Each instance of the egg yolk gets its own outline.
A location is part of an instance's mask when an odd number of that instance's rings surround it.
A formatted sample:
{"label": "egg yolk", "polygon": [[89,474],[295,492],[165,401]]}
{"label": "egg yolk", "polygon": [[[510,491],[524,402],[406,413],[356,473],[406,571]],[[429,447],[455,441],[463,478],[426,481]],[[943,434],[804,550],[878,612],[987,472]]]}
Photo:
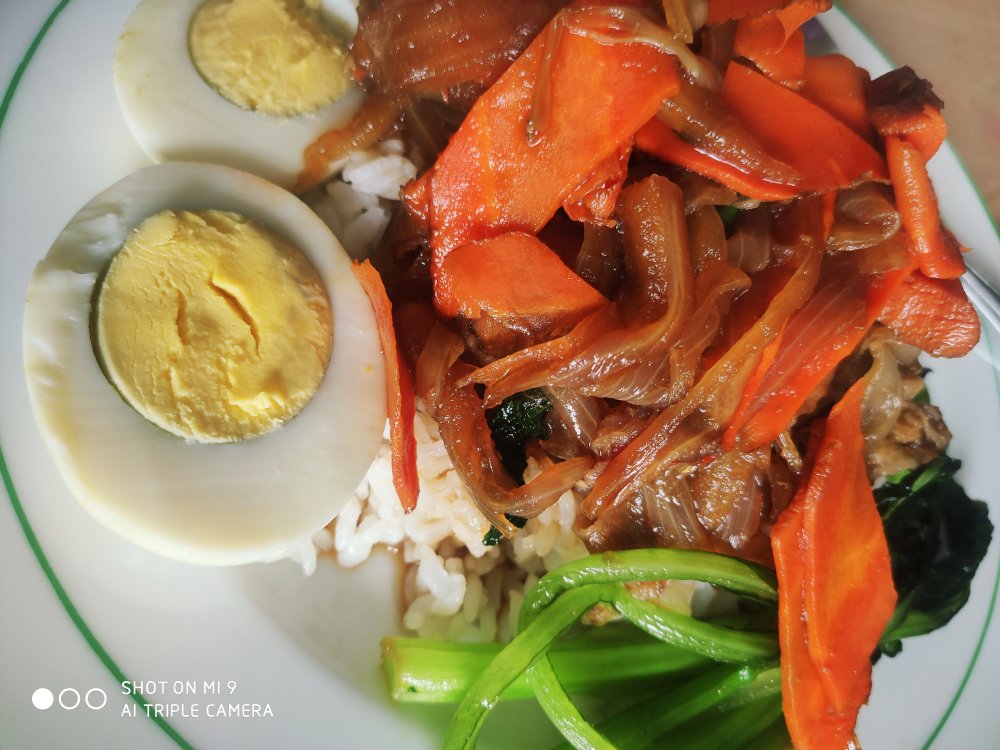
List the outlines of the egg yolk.
{"label": "egg yolk", "polygon": [[299,0],[209,0],[199,8],[190,26],[189,45],[192,61],[204,80],[230,102],[245,108],[276,116],[293,116],[312,112],[336,100],[346,92],[350,81],[350,61],[342,43],[321,21],[317,12]]}
{"label": "egg yolk", "polygon": [[332,350],[332,314],[325,287],[311,263],[285,238],[251,220],[231,212],[209,211],[165,211],[148,218],[131,233],[110,264],[98,293],[94,323],[96,348],[107,376],[129,404],[150,421],[176,435],[201,442],[229,442],[262,435],[298,414],[316,391],[324,375]]}

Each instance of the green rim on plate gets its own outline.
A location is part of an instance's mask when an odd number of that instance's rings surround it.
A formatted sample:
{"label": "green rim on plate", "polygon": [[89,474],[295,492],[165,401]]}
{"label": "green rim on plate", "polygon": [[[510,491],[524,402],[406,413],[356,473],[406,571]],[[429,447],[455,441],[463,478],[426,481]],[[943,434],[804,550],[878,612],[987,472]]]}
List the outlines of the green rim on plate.
{"label": "green rim on plate", "polygon": [[[74,604],[45,555],[24,510],[11,476],[0,443],[0,475],[14,511],[26,539],[55,594],[86,643],[119,684],[128,680],[124,673],[87,624]],[[930,748],[951,716],[963,693],[981,652],[994,612],[1000,590],[1000,564],[996,570],[987,614],[968,665],[957,689],[940,720],[923,746],[923,750]],[[0,105],[0,128],[1,132],[15,94],[23,75],[48,31],[71,0],[60,0],[38,30],[12,76]],[[141,693],[131,692],[133,699],[143,708],[143,712],[179,747],[185,750],[194,750],[192,745],[162,717],[147,713],[145,707],[150,704]],[[954,154],[959,166],[975,193],[996,234],[1000,237],[1000,227],[990,213],[982,196],[960,159]],[[847,12],[838,7],[839,11],[884,59],[889,59],[879,47]],[[988,332],[982,339],[992,358],[994,352]],[[1000,375],[995,368],[993,372],[999,403],[1000,399]]]}
{"label": "green rim on plate", "polygon": [[[90,648],[119,684],[130,681],[87,624],[69,596],[48,560],[28,520],[9,471],[3,451],[0,444],[0,474],[15,514],[39,565],[64,609]],[[0,105],[0,133],[3,126],[16,90],[24,73],[49,29],[71,0],[60,0],[38,30],[13,75]],[[142,713],[149,717],[177,746],[186,750],[194,750],[193,746],[168,722],[162,717],[146,710],[149,703],[139,691],[128,691],[142,709]]]}
{"label": "green rim on plate", "polygon": [[[981,653],[994,613],[1000,589],[1000,561],[995,575],[986,617],[978,637],[969,662],[954,695],[928,738],[922,746],[922,750],[929,750],[948,721],[963,694]],[[982,194],[971,178],[964,163],[953,148],[951,153],[978,200],[982,211],[987,217],[996,235],[1000,239],[1000,226],[996,217],[992,215]],[[867,32],[839,3],[835,3],[836,9],[882,58],[892,68],[897,67],[881,47]],[[982,341],[989,354],[991,362],[996,362],[996,354],[993,349],[989,326],[984,326]],[[994,367],[992,371],[999,401],[1000,403],[1000,372]]]}

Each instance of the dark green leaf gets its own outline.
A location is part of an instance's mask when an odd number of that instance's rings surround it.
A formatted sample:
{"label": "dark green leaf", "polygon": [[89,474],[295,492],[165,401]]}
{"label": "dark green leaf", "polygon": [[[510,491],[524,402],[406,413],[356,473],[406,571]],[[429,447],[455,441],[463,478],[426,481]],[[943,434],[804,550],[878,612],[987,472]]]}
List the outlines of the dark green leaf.
{"label": "dark green leaf", "polygon": [[899,598],[897,608],[880,644],[880,652],[893,657],[901,650],[900,639],[930,632],[944,626],[967,602],[973,577],[990,544],[993,528],[984,503],[970,499],[954,478],[960,466],[959,461],[943,456],[916,470],[892,477],[881,487],[875,490],[876,501],[883,521],[890,553],[894,581]]}
{"label": "dark green leaf", "polygon": [[728,229],[740,211],[736,206],[730,205],[724,206],[715,206],[724,226],[724,227]]}
{"label": "dark green leaf", "polygon": [[[496,527],[492,525],[484,536],[482,542],[484,546],[494,546],[498,545],[502,538],[502,534]],[[513,525],[519,529],[523,528],[527,522],[526,518],[510,514],[504,514],[506,518]]]}
{"label": "dark green leaf", "polygon": [[491,430],[494,442],[506,469],[519,483],[523,483],[523,473],[527,465],[526,461],[525,446],[530,440],[547,437],[548,433],[545,418],[551,407],[551,403],[542,389],[533,389],[509,397],[487,414],[487,421]]}

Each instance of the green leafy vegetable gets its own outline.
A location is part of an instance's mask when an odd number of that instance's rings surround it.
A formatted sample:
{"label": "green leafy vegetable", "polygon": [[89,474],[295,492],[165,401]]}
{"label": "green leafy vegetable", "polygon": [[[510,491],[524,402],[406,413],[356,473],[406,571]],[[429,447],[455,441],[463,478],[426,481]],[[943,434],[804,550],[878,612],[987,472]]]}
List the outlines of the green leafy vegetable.
{"label": "green leafy vegetable", "polygon": [[[576,748],[631,750],[676,733],[687,742],[693,732],[702,732],[706,715],[716,747],[733,747],[734,737],[744,743],[768,729],[780,715],[777,634],[743,630],[662,609],[635,598],[626,586],[628,582],[672,579],[705,581],[771,609],[778,597],[773,572],[754,564],[724,555],[690,550],[647,549],[597,554],[570,563],[544,576],[527,596],[521,611],[518,636],[504,647],[450,643],[422,643],[413,639],[386,638],[383,642],[383,668],[391,694],[398,700],[459,703],[445,738],[445,748],[473,748],[488,711],[502,698],[521,697],[530,689],[557,728]],[[627,683],[641,688],[637,696],[641,702],[597,726],[588,722],[568,695],[570,689],[599,694]],[[614,610],[633,627],[628,636],[609,639],[598,630],[560,637],[575,626],[581,615],[599,602]],[[635,722],[632,717],[655,706],[656,721]],[[650,654],[651,642],[663,653]]]}
{"label": "green leafy vegetable", "polygon": [[[534,696],[571,746],[591,750],[630,750],[655,746],[756,750],[786,750],[791,747],[781,710],[781,685],[775,617],[778,594],[774,572],[737,558],[696,550],[640,549],[592,555],[566,564],[542,577],[526,595],[519,616],[519,633],[509,644],[464,644],[389,637],[383,641],[383,669],[391,695],[400,702],[456,702],[458,706],[445,738],[445,748],[472,749],[487,714],[499,700]],[[944,456],[916,470],[892,477],[874,492],[889,544],[894,580],[901,599],[877,653],[898,654],[902,638],[929,632],[945,624],[967,602],[971,581],[989,546],[993,529],[984,504],[970,499],[954,479],[960,463]],[[693,579],[734,593],[750,611],[704,620],[659,608],[632,596],[630,582]],[[534,438],[547,410],[542,393],[516,396],[494,429],[495,435],[516,425],[522,429],[508,445]],[[610,697],[615,709],[600,723],[591,723],[569,696],[572,691]],[[615,611],[622,621],[598,630],[577,627],[582,614],[598,603]],[[629,706],[614,703],[624,694],[635,695]]]}
{"label": "green leafy vegetable", "polygon": [[[498,545],[502,538],[502,534],[496,527],[491,525],[490,529],[487,531],[482,540],[483,546],[494,546]],[[517,528],[524,528],[527,522],[526,518],[510,514],[504,514],[508,521]]]}
{"label": "green leafy vegetable", "polygon": [[545,417],[553,406],[542,389],[531,389],[504,399],[498,407],[487,414],[487,421],[492,433],[493,439],[505,468],[519,482],[523,482],[523,473],[527,466],[525,448],[529,440],[548,437],[548,429],[545,423]]}
{"label": "green leafy vegetable", "polygon": [[716,206],[716,209],[723,223],[724,227],[728,229],[739,213],[739,209],[733,205],[726,205],[724,206]]}
{"label": "green leafy vegetable", "polygon": [[[496,447],[506,470],[519,484],[523,484],[523,474],[527,466],[525,447],[530,440],[547,437],[548,431],[545,419],[552,406],[550,401],[542,389],[533,389],[505,398],[497,408],[487,413],[487,420]],[[496,546],[500,541],[503,535],[492,525],[482,540],[485,546]],[[518,528],[524,528],[527,519],[505,513],[507,519]]]}
{"label": "green leafy vegetable", "polygon": [[[611,624],[601,628],[592,628],[554,643],[548,654],[560,682],[568,691],[589,694],[615,693],[703,670],[714,665],[713,661],[683,648],[669,645],[625,625]],[[413,637],[386,637],[382,643],[383,670],[390,695],[396,701],[410,703],[458,703],[468,691],[470,686],[502,649],[499,643],[471,643],[442,641]],[[524,674],[502,693],[505,700],[533,697],[534,693]]]}
{"label": "green leafy vegetable", "polygon": [[889,546],[894,581],[900,601],[879,647],[881,653],[894,657],[901,649],[901,639],[931,632],[945,625],[965,604],[969,598],[971,581],[990,544],[994,527],[988,517],[986,504],[969,498],[954,477],[960,466],[960,461],[942,456],[915,470],[891,477],[875,494]]}

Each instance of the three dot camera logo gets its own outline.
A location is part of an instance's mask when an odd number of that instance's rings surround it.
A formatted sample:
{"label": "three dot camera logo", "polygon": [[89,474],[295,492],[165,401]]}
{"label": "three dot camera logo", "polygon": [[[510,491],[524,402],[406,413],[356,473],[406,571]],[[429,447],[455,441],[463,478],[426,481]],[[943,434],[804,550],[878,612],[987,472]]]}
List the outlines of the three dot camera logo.
{"label": "three dot camera logo", "polygon": [[91,688],[83,693],[73,688],[64,688],[56,695],[50,689],[43,687],[35,690],[30,698],[35,709],[48,710],[58,702],[59,707],[66,710],[73,710],[82,707],[92,710],[99,710],[105,707],[108,701],[107,693],[99,688]]}

